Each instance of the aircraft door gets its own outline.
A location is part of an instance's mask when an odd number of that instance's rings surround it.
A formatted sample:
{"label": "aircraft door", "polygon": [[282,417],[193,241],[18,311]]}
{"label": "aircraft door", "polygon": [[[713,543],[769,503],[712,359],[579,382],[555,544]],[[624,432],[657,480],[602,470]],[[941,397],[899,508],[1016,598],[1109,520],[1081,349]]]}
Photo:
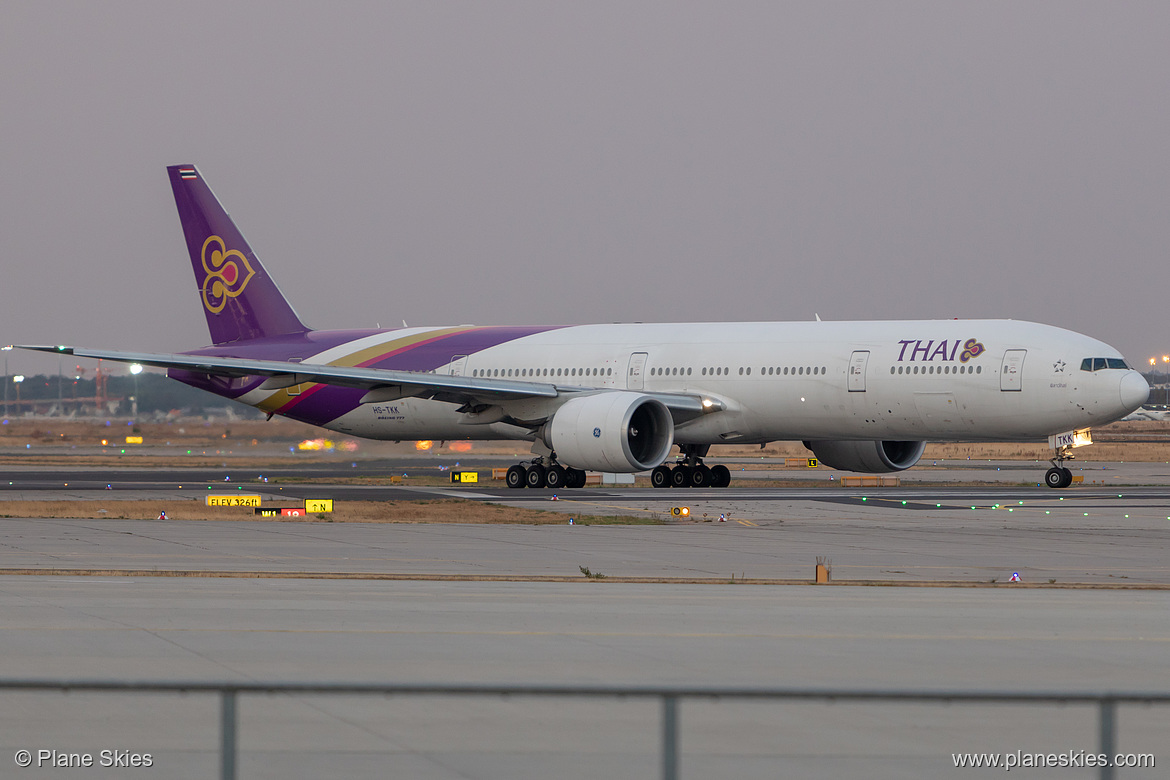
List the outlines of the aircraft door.
{"label": "aircraft door", "polygon": [[1009,350],[1005,352],[1001,368],[1001,391],[1022,391],[1022,370],[1027,350],[1018,349],[1016,350]]}
{"label": "aircraft door", "polygon": [[627,375],[627,390],[643,391],[644,387],[644,370],[648,357],[648,353],[642,352],[637,352],[631,354],[628,366]]}
{"label": "aircraft door", "polygon": [[451,376],[464,376],[468,357],[467,355],[458,355],[452,357],[449,372]]}
{"label": "aircraft door", "polygon": [[848,392],[866,392],[866,373],[868,360],[870,355],[870,351],[853,351],[849,365],[848,382]]}

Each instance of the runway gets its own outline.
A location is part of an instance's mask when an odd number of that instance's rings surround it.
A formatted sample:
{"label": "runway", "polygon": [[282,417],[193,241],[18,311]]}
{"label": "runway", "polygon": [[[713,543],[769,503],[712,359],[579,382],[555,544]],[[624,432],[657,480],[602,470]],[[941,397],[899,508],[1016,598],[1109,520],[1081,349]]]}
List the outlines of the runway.
{"label": "runway", "polygon": [[[1151,483],[1152,466],[1118,473],[1136,486],[1049,491],[1008,481],[980,488],[913,484],[876,492],[825,486],[704,490],[592,489],[562,493],[454,486],[430,487],[249,483],[247,489],[280,495],[446,497],[537,506],[566,514],[564,525],[516,526],[265,522],[0,519],[0,569],[265,572],[293,578],[0,576],[0,660],[7,676],[565,683],[667,683],[939,689],[1170,690],[1170,590],[1053,590],[1047,581],[1162,588],[1170,584],[1168,487]],[[261,697],[242,699],[240,777],[580,778],[657,776],[657,709],[647,702]],[[873,778],[981,776],[987,771],[954,769],[952,752],[1096,750],[1096,713],[1085,707],[688,703],[682,709],[682,776]],[[44,746],[91,753],[109,747],[152,753],[156,777],[212,776],[216,765],[216,702],[194,696],[110,696],[3,693],[0,745],[7,753]],[[9,473],[0,500],[42,498],[186,500],[221,484],[219,474],[120,474],[107,491],[100,476],[42,470]],[[1119,712],[1121,750],[1157,753],[1170,726],[1166,708],[1126,707]],[[306,570],[323,574],[568,577],[565,582],[330,580],[297,578]],[[693,519],[654,525],[567,525],[573,514],[656,514],[685,502]],[[812,581],[817,556],[831,558],[834,586],[742,584],[743,579]],[[710,584],[639,584],[587,579],[579,568],[610,577],[690,578]],[[942,580],[981,588],[860,587],[849,582],[922,583]],[[19,770],[9,764],[5,777],[78,777],[79,769]],[[91,769],[84,777],[121,777],[125,771]],[[1121,777],[1161,777],[1155,770],[1126,770]],[[1015,770],[1012,777],[1079,776]],[[1013,572],[1041,590],[1008,584]]]}
{"label": "runway", "polygon": [[[973,583],[1004,582],[1017,572],[1026,584],[1111,583],[1170,585],[1170,481],[1166,464],[1103,464],[1091,469],[1115,484],[1091,484],[1058,491],[1018,483],[1018,471],[1034,464],[1006,462],[946,469],[953,482],[968,473],[982,473],[989,485],[954,487],[921,480],[893,488],[844,488],[826,480],[817,486],[710,489],[590,488],[570,491],[512,490],[492,485],[403,486],[317,482],[347,475],[348,464],[302,464],[267,477],[240,469],[135,469],[11,468],[0,490],[0,502],[20,499],[101,500],[150,499],[162,509],[175,502],[198,500],[209,491],[243,490],[270,499],[405,500],[455,498],[548,510],[565,515],[565,526],[303,524],[243,521],[198,523],[115,520],[32,520],[12,517],[0,524],[0,569],[42,568],[355,573],[518,576],[578,576],[582,567],[614,577],[810,579],[818,557],[831,559],[833,581],[923,582],[940,580]],[[569,527],[568,519],[577,515],[628,515],[661,519],[658,526]],[[671,509],[687,506],[690,519],[674,518]]]}

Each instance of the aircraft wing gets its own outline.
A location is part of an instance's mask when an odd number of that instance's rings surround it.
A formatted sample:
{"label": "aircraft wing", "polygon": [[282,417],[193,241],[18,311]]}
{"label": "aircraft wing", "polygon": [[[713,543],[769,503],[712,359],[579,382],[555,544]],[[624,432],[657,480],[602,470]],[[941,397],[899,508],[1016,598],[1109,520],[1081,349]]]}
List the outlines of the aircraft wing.
{"label": "aircraft wing", "polygon": [[[259,389],[274,390],[308,382],[368,390],[365,400],[383,402],[412,397],[432,399],[471,407],[524,399],[554,398],[599,392],[598,388],[492,378],[482,378],[385,369],[339,366],[322,364],[180,354],[126,352],[57,346],[17,345],[18,348],[95,359],[101,359],[229,377],[260,376],[268,377]],[[677,423],[701,414],[724,409],[722,402],[697,395],[647,392],[643,393],[659,400],[670,409]]]}

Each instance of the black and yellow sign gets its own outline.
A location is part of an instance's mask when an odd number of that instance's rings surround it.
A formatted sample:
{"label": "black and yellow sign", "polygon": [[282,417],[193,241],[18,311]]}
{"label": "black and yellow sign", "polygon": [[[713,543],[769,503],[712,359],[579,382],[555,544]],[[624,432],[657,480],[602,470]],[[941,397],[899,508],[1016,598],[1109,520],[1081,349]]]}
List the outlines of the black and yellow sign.
{"label": "black and yellow sign", "polygon": [[452,483],[478,483],[478,472],[451,472]]}
{"label": "black and yellow sign", "polygon": [[671,507],[671,515],[677,517],[689,517],[690,513],[689,507]]}
{"label": "black and yellow sign", "polygon": [[333,510],[333,499],[306,499],[304,503],[304,507],[307,513],[313,514],[318,513],[331,513]]}

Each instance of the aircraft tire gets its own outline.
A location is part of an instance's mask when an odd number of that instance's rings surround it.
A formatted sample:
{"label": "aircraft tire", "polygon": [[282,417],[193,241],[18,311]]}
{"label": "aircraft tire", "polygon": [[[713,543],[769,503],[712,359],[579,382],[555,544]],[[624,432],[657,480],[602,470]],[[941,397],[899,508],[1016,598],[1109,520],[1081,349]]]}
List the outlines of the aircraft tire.
{"label": "aircraft tire", "polygon": [[547,486],[546,477],[546,472],[543,466],[539,464],[534,464],[527,469],[525,480],[528,487],[535,489],[543,488]]}
{"label": "aircraft tire", "polygon": [[660,465],[651,472],[650,479],[652,487],[657,488],[665,488],[670,487],[671,483],[670,479],[671,473],[670,467],[665,465]]}
{"label": "aircraft tire", "polygon": [[1062,467],[1060,470],[1062,473],[1063,478],[1060,487],[1065,488],[1070,486],[1073,481],[1073,476],[1071,470]]}
{"label": "aircraft tire", "polygon": [[729,487],[731,479],[730,471],[725,465],[719,464],[711,468],[711,487],[724,488]]}
{"label": "aircraft tire", "polygon": [[[1065,477],[1064,475],[1065,469],[1053,467],[1048,470],[1045,474],[1045,482],[1047,486],[1054,489],[1065,487],[1064,481]],[[1071,473],[1069,481],[1071,485]]]}
{"label": "aircraft tire", "polygon": [[566,470],[562,467],[558,465],[553,465],[546,470],[545,479],[547,487],[554,489],[559,489],[568,487]]}
{"label": "aircraft tire", "polygon": [[678,488],[691,486],[691,469],[685,465],[680,465],[672,469],[670,476],[670,486]]}
{"label": "aircraft tire", "polygon": [[525,488],[527,484],[526,480],[527,474],[527,469],[521,465],[514,465],[507,470],[505,478],[507,488],[518,489]]}
{"label": "aircraft tire", "polygon": [[573,489],[585,487],[587,477],[586,472],[580,469],[568,468],[566,471],[566,487]]}
{"label": "aircraft tire", "polygon": [[710,486],[712,482],[712,474],[710,468],[704,465],[700,465],[692,469],[690,475],[690,486],[698,488],[702,488]]}

